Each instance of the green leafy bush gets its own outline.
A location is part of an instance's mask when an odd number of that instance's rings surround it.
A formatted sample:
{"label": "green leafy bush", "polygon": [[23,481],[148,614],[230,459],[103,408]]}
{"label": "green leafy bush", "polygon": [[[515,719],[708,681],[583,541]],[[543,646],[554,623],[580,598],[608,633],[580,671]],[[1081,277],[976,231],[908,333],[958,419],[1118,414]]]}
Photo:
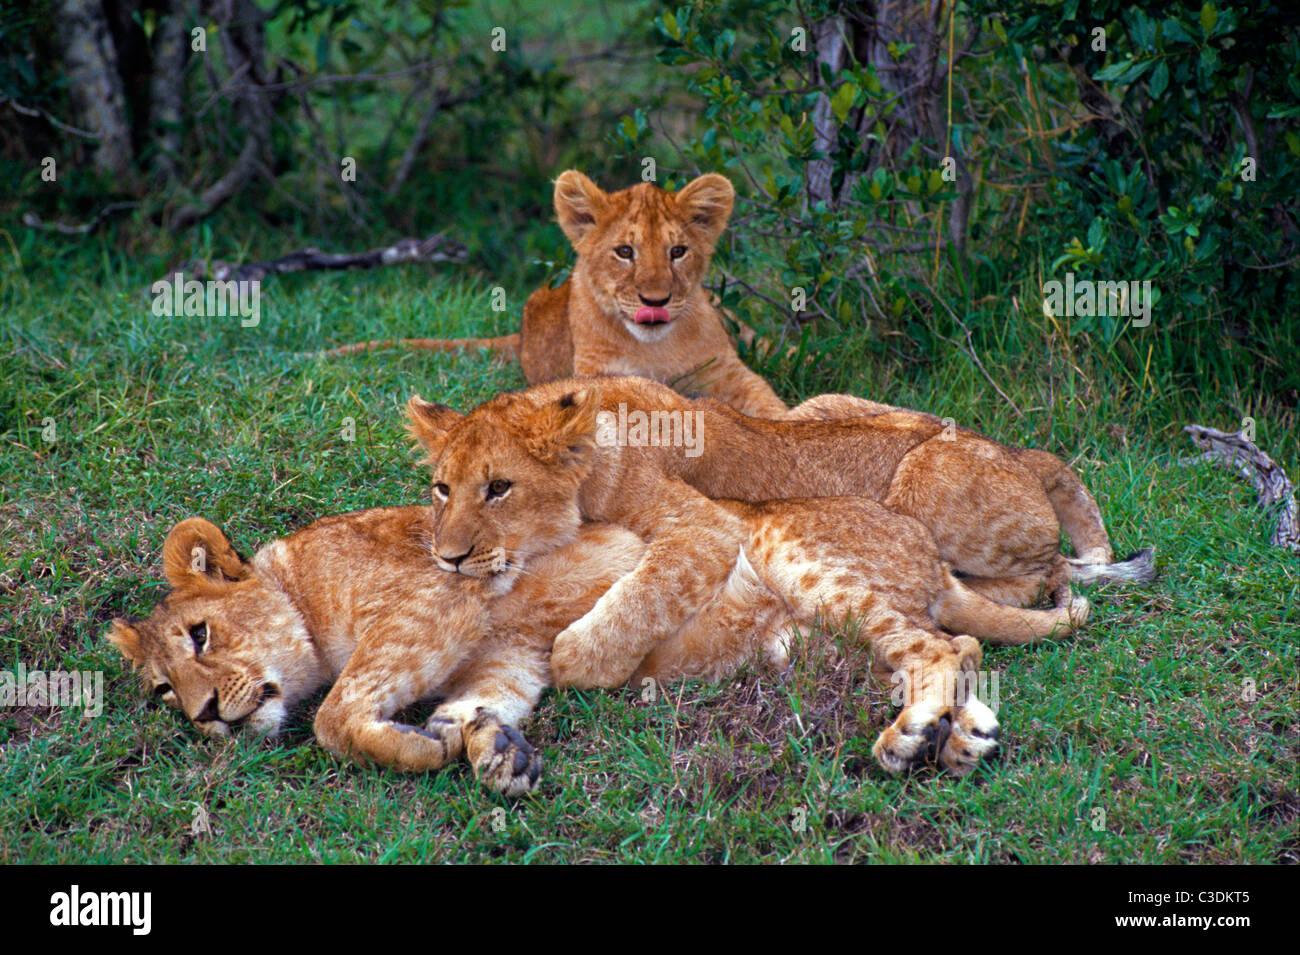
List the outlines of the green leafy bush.
{"label": "green leafy bush", "polygon": [[[743,194],[722,266],[737,284],[727,302],[762,322],[851,329],[874,323],[877,354],[885,334],[921,355],[950,347],[953,334],[970,332],[972,344],[1024,353],[1041,347],[1042,325],[1006,326],[1012,294],[1028,316],[1042,303],[1042,284],[1072,271],[1078,279],[1151,281],[1156,302],[1150,328],[1135,327],[1125,315],[1056,316],[1066,334],[1086,347],[1101,377],[1151,383],[1170,393],[1200,388],[1208,375],[1231,392],[1249,391],[1294,407],[1300,387],[1298,296],[1300,145],[1300,32],[1294,15],[1244,2],[1196,9],[1183,4],[972,2],[934,22],[873,20],[867,4],[829,2],[797,9],[764,0],[726,0],[665,11],[658,20],[662,62],[677,69],[684,92],[702,102],[702,129],[678,145],[683,166],[729,172]],[[615,137],[625,153],[648,152],[655,133],[644,113],[625,118]],[[815,41],[829,25],[847,39],[836,69]],[[945,87],[950,42],[956,63],[949,89]],[[966,186],[969,219],[956,216]],[[908,98],[922,79],[929,98]]]}

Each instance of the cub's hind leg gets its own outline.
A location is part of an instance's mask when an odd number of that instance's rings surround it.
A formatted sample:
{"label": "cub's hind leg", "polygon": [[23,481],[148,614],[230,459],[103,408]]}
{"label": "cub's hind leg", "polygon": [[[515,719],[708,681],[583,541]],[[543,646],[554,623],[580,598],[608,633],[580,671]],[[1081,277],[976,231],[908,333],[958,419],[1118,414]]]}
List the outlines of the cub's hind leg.
{"label": "cub's hind leg", "polygon": [[1001,448],[990,442],[958,432],[951,440],[939,436],[922,443],[907,453],[898,467],[882,503],[894,511],[917,519],[930,530],[940,555],[967,579],[968,586],[999,602],[1022,606],[1044,593],[1056,596],[1063,583],[1068,584],[1068,570],[1059,549],[1060,525],[1040,482]]}
{"label": "cub's hind leg", "polygon": [[964,576],[960,578],[962,584],[991,601],[1016,607],[1031,607],[1047,600],[1054,608],[1068,607],[1074,596],[1070,581],[1070,566],[1063,555],[1056,554],[1045,569],[1036,569],[1022,575],[998,576]]}
{"label": "cub's hind leg", "polygon": [[1046,639],[1062,638],[1072,633],[1087,621],[1091,609],[1086,597],[1072,595],[1066,586],[1066,599],[1050,610],[1025,609],[994,600],[970,585],[970,580],[958,580],[945,569],[941,579],[943,587],[931,600],[928,608],[930,616],[939,626],[952,633],[970,635],[996,644],[1023,645]]}

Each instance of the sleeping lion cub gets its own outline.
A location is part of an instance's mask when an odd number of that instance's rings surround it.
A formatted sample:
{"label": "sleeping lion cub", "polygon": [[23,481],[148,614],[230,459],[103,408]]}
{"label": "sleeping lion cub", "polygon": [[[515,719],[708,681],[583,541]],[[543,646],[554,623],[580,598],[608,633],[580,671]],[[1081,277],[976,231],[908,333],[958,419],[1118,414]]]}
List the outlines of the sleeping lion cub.
{"label": "sleeping lion cub", "polygon": [[[907,678],[902,711],[872,750],[883,768],[897,773],[925,754],[928,744],[950,729],[938,752],[941,764],[957,773],[967,772],[996,745],[997,720],[974,694],[955,690],[980,665],[981,649],[970,633],[1002,643],[1022,643],[1068,632],[1088,614],[1082,597],[1052,611],[1023,610],[993,602],[954,579],[925,526],[872,501],[849,496],[759,503],[708,500],[653,462],[640,449],[613,447],[598,431],[603,388],[622,398],[637,379],[605,379],[500,396],[465,417],[414,397],[408,405],[412,432],[426,448],[434,472],[435,556],[443,570],[481,580],[498,580],[513,567],[551,554],[556,542],[568,540],[592,513],[624,524],[647,540],[646,554],[634,572],[618,580],[586,616],[557,637],[550,661],[559,685],[616,686],[634,678],[723,677],[756,651],[784,667],[793,633],[822,621],[853,624],[873,648],[877,675]],[[736,462],[759,472],[773,456],[753,454]],[[704,431],[704,440],[718,440],[718,431]],[[662,452],[686,460],[681,448]]]}
{"label": "sleeping lion cub", "polygon": [[[314,722],[317,738],[329,750],[348,757],[405,771],[436,770],[465,755],[484,784],[511,795],[531,789],[538,781],[542,760],[517,730],[552,680],[549,657],[554,634],[586,612],[614,582],[638,565],[646,547],[636,535],[611,525],[553,526],[533,538],[547,553],[528,558],[525,573],[522,551],[467,566],[462,576],[431,572],[432,515],[427,507],[376,509],[324,518],[244,559],[218,528],[200,517],[179,522],[168,535],[163,550],[164,573],[172,589],[145,621],[114,620],[108,638],[141,673],[149,693],[169,706],[176,707],[206,735],[224,736],[241,727],[275,736],[293,706],[333,682]],[[759,621],[760,612],[776,612],[766,599],[755,600],[747,590],[751,571],[738,567],[728,588],[705,606],[680,633],[677,643],[641,662],[637,676],[663,682],[686,676],[724,676],[765,643],[776,646],[770,633],[776,618]],[[1028,613],[1028,625],[1055,626],[1046,616],[1039,622],[1030,613],[997,608],[988,620],[965,608],[959,594],[938,597],[937,620],[1007,629],[1013,641],[1029,633],[1023,622],[998,615]],[[422,728],[394,721],[399,710],[422,700],[443,700]],[[903,740],[888,751],[887,767],[926,755],[922,740]],[[903,596],[924,614],[934,578],[917,581]],[[961,646],[959,665],[971,668],[979,661],[978,646]],[[982,748],[993,745],[987,732],[975,740]]]}

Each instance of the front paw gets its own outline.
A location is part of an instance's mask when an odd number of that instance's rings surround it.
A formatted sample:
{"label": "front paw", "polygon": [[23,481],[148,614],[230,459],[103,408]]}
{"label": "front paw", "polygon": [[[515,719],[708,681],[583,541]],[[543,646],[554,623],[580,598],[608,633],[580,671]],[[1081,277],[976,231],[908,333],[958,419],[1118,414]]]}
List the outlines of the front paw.
{"label": "front paw", "polygon": [[422,731],[424,735],[439,741],[443,747],[445,752],[444,761],[448,763],[459,758],[464,752],[463,726],[460,720],[435,710],[426,722]]}
{"label": "front paw", "polygon": [[1000,728],[995,715],[990,708],[972,695],[959,710],[954,713],[950,734],[939,750],[939,763],[955,775],[964,775],[972,771],[980,761],[997,749],[999,744]]}
{"label": "front paw", "polygon": [[542,757],[515,727],[481,717],[472,731],[482,742],[474,747],[473,762],[474,771],[482,784],[507,796],[515,796],[535,789],[543,767]]}

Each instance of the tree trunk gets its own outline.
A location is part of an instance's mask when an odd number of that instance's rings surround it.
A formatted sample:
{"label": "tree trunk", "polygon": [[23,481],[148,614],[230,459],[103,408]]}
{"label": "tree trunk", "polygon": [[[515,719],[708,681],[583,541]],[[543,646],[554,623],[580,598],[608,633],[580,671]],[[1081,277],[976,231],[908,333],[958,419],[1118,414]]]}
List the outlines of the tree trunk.
{"label": "tree trunk", "polygon": [[219,34],[229,76],[237,78],[233,97],[237,114],[243,125],[245,138],[239,154],[224,175],[200,194],[198,201],[179,209],[169,226],[175,231],[181,231],[202,220],[244,189],[264,165],[264,157],[270,142],[273,108],[264,62],[264,24],[268,16],[250,0],[214,0],[206,5],[207,11],[220,25]]}
{"label": "tree trunk", "polygon": [[98,0],[55,0],[55,12],[64,68],[69,79],[70,95],[79,125],[100,136],[93,150],[93,165],[98,170],[124,180],[132,178],[133,153],[117,54],[112,41],[104,8]]}
{"label": "tree trunk", "polygon": [[164,0],[160,11],[160,22],[152,37],[154,69],[150,86],[150,129],[154,152],[153,169],[156,176],[163,184],[170,183],[180,178],[180,161],[185,85],[185,70],[190,28],[194,25],[186,15],[192,8],[186,0]]}
{"label": "tree trunk", "polygon": [[[839,123],[831,107],[829,94],[823,93],[818,99],[813,112],[814,137],[815,148],[827,158],[811,160],[806,166],[806,185],[809,203],[821,201],[834,204],[832,183],[833,163],[831,156],[837,144]],[[834,16],[813,24],[812,32],[815,54],[813,84],[821,84],[821,66],[826,65],[833,74],[843,68],[846,54],[845,32],[847,25],[842,17]]]}
{"label": "tree trunk", "polygon": [[[947,45],[948,19],[952,12],[944,0],[922,4],[905,0],[854,0],[840,8],[840,35],[847,38],[855,62],[873,67],[886,99],[896,102],[892,111],[886,116],[869,103],[860,113],[855,126],[861,149],[868,151],[867,173],[879,167],[894,167],[915,142],[927,142],[935,168],[948,156],[954,160],[957,194],[950,211],[948,226],[949,241],[964,251],[973,190],[972,178],[960,149],[950,140],[946,112],[948,56]],[[887,132],[883,144],[871,137],[876,125],[883,120]],[[891,43],[897,47],[911,46],[899,59],[890,52]],[[850,193],[855,179],[846,179],[840,190],[841,197]],[[953,50],[953,60],[960,60],[970,43]]]}

